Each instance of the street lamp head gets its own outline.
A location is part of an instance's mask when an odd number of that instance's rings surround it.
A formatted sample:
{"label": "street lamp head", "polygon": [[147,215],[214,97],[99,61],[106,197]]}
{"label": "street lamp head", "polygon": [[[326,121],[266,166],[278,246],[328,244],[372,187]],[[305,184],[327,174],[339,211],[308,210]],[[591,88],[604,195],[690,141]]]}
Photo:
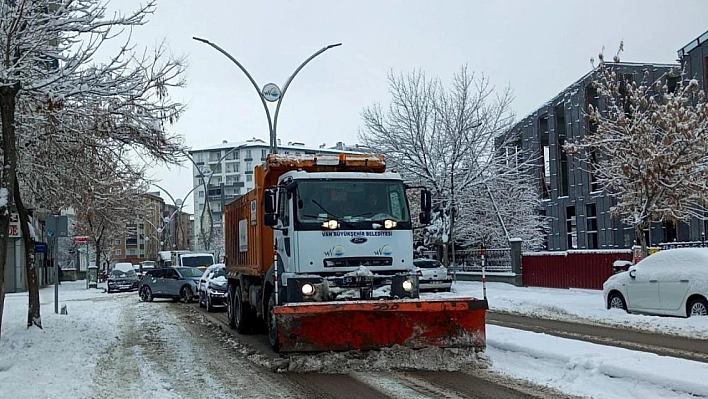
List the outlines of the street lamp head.
{"label": "street lamp head", "polygon": [[171,219],[169,216],[165,216],[164,219],[164,223],[170,223]]}
{"label": "street lamp head", "polygon": [[332,44],[327,46],[326,48],[328,49],[340,46],[343,44],[341,43],[335,43],[337,44]]}
{"label": "street lamp head", "polygon": [[194,38],[192,39],[203,43],[210,44],[210,42],[206,39],[196,37],[192,37]]}
{"label": "street lamp head", "polygon": [[183,203],[182,199],[178,198],[176,199],[175,200],[175,206],[180,207],[184,204]]}

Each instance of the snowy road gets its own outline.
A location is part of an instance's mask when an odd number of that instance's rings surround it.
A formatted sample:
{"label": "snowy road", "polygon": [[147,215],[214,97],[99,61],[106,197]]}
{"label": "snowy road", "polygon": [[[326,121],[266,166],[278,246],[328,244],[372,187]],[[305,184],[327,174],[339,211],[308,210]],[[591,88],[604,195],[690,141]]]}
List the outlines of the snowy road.
{"label": "snowy road", "polygon": [[[61,284],[60,303],[68,307],[69,315],[55,315],[52,311],[52,288],[40,290],[45,330],[25,328],[27,294],[11,294],[6,297],[0,349],[0,397],[69,399],[80,398],[215,398],[219,397],[278,398],[433,398],[488,397],[493,398],[562,397],[579,396],[599,398],[708,398],[708,363],[687,360],[492,325],[487,326],[487,369],[474,368],[451,372],[391,371],[375,372],[365,363],[356,370],[348,370],[343,374],[276,372],[271,370],[283,369],[267,346],[264,336],[240,336],[227,328],[223,329],[206,318],[223,317],[223,313],[205,314],[194,304],[190,306],[164,301],[140,303],[135,293],[109,295],[96,290],[86,290],[83,282]],[[600,324],[681,336],[708,337],[708,318],[659,318],[606,310],[599,292],[512,287],[502,284],[491,284],[488,290],[493,311],[515,311],[531,318],[549,318],[562,322]],[[327,356],[301,359],[295,370],[336,370],[341,364],[336,356],[327,364]],[[408,359],[409,364],[425,363],[447,367],[452,359],[428,352]],[[463,296],[479,290],[477,284],[456,284],[449,295]],[[262,347],[243,344],[260,340]]]}

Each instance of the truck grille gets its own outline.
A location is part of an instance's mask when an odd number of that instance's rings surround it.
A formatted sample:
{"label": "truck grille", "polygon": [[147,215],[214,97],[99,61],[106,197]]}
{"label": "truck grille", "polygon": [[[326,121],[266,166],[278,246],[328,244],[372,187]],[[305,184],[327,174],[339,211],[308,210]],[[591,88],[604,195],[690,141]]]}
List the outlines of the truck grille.
{"label": "truck grille", "polygon": [[354,267],[365,266],[369,267],[384,266],[391,266],[393,263],[393,258],[389,257],[345,257],[341,258],[327,258],[323,259],[324,267]]}

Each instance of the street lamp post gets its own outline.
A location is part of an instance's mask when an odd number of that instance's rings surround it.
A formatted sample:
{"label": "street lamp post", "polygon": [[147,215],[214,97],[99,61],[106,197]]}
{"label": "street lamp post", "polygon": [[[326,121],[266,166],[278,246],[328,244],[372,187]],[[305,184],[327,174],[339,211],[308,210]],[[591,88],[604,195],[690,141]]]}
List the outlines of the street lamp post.
{"label": "street lamp post", "polygon": [[[284,85],[282,91],[278,86],[273,83],[268,83],[261,89],[249,73],[242,64],[226,51],[214,43],[202,38],[193,37],[194,40],[204,43],[212,47],[230,59],[247,77],[257,92],[265,111],[269,126],[270,142],[270,153],[277,154],[277,121],[281,104],[285,94],[292,81],[302,68],[313,59],[322,53],[329,49],[340,46],[342,43],[333,44],[324,47],[313,54],[303,62],[299,66],[287,80]],[[273,119],[266,102],[277,102],[275,113]]]}

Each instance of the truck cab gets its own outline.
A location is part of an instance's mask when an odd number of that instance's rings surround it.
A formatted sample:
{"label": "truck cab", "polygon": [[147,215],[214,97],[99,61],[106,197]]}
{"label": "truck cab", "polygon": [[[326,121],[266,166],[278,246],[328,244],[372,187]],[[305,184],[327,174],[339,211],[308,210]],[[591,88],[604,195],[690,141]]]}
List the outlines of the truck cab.
{"label": "truck cab", "polygon": [[286,302],[368,299],[384,297],[418,297],[417,280],[414,270],[412,221],[404,182],[398,173],[390,172],[377,173],[357,172],[312,172],[298,170],[285,173],[280,177],[276,188],[266,191],[266,209],[270,200],[272,212],[266,214],[266,223],[274,227],[274,240],[278,258],[279,278],[286,291]]}

